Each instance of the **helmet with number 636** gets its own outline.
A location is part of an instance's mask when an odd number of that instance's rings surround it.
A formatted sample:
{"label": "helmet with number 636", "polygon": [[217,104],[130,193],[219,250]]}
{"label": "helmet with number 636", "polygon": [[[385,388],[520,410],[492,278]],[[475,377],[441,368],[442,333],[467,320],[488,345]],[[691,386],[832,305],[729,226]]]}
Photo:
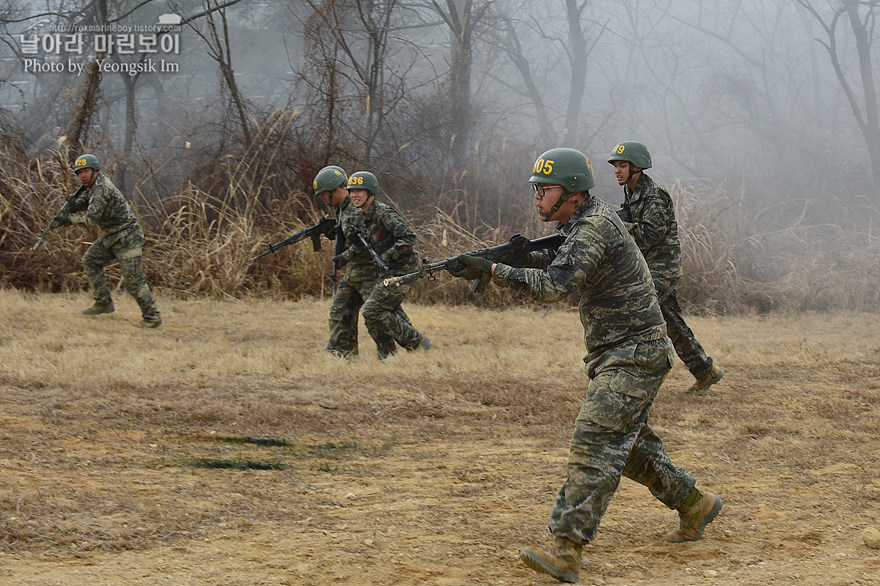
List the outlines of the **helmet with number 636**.
{"label": "helmet with number 636", "polygon": [[349,177],[347,187],[348,190],[357,189],[366,189],[374,196],[379,193],[379,186],[378,181],[375,175],[369,172],[358,171],[354,173]]}

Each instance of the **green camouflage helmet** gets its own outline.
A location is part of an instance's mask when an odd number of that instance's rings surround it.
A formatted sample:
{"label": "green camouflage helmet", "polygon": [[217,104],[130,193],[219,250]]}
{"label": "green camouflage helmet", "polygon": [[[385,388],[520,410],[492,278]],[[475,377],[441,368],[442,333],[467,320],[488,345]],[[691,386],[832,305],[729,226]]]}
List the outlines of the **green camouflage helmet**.
{"label": "green camouflage helmet", "polygon": [[536,161],[533,167],[530,183],[537,184],[550,184],[561,185],[568,193],[585,192],[592,188],[595,184],[591,163],[588,157],[580,151],[570,148],[554,148],[541,155]]}
{"label": "green camouflage helmet", "polygon": [[325,191],[331,191],[340,186],[345,185],[347,179],[345,171],[340,166],[326,166],[318,172],[313,182],[313,189],[316,196]]}
{"label": "green camouflage helmet", "polygon": [[75,173],[82,169],[90,168],[96,171],[100,171],[100,165],[96,156],[92,154],[84,154],[77,157],[72,167]]}
{"label": "green camouflage helmet", "polygon": [[354,173],[349,177],[347,187],[348,190],[357,189],[366,189],[374,196],[378,195],[379,189],[378,181],[375,175],[369,172],[364,172],[360,171]]}
{"label": "green camouflage helmet", "polygon": [[614,161],[627,161],[636,167],[643,169],[647,169],[652,167],[652,162],[650,152],[644,144],[632,141],[626,141],[617,145],[613,150],[608,162],[613,164]]}

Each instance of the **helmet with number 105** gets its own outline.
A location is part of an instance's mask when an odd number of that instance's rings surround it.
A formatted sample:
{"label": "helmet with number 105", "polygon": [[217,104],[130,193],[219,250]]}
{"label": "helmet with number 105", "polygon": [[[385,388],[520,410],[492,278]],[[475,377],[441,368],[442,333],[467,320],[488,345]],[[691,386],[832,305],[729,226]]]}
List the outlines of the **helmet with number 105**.
{"label": "helmet with number 105", "polygon": [[100,165],[96,156],[92,154],[82,154],[76,158],[72,167],[75,173],[82,169],[90,168],[96,171],[100,171]]}
{"label": "helmet with number 105", "polygon": [[333,165],[325,167],[318,172],[313,182],[314,195],[318,195],[325,191],[332,191],[338,187],[346,184],[347,179],[345,171],[341,167]]}
{"label": "helmet with number 105", "polygon": [[616,161],[627,161],[636,167],[643,169],[647,169],[652,167],[652,161],[650,152],[644,144],[633,141],[626,141],[615,146],[609,159],[608,162],[612,164]]}
{"label": "helmet with number 105", "polygon": [[378,195],[379,191],[379,186],[378,181],[375,175],[369,172],[364,172],[360,171],[354,173],[349,177],[347,187],[348,190],[357,189],[366,189],[374,196]]}
{"label": "helmet with number 105", "polygon": [[589,158],[583,153],[575,149],[562,147],[549,150],[541,155],[536,161],[533,167],[530,183],[535,184],[550,184],[561,185],[568,193],[585,192],[592,188],[595,184],[592,167]]}

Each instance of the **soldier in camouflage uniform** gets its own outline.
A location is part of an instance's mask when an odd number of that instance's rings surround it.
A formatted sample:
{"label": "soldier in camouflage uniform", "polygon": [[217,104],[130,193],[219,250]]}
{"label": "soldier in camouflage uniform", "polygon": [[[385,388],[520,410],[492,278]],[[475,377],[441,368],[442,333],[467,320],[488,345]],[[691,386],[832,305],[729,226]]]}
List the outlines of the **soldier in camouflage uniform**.
{"label": "soldier in camouflage uniform", "polygon": [[449,272],[471,280],[488,274],[500,286],[512,287],[543,301],[556,302],[577,291],[587,353],[584,359],[590,382],[577,419],[570,446],[567,479],[557,496],[548,525],[555,541],[544,549],[523,548],[520,558],[534,570],[552,575],[560,581],[576,582],[579,576],[582,546],[592,540],[622,475],[646,486],[664,505],[679,512],[680,528],[667,534],[667,541],[678,542],[697,540],[722,508],[721,498],[695,488],[695,479],[671,462],[659,437],[648,424],[649,412],[658,390],[671,368],[673,353],[647,264],[619,217],[609,206],[588,192],[594,184],[592,169],[586,155],[574,149],[560,148],[547,151],[536,161],[530,181],[534,185],[537,210],[544,222],[557,221],[565,241],[557,251],[530,252],[516,268],[465,254]]}
{"label": "soldier in camouflage uniform", "polygon": [[82,214],[59,217],[58,225],[69,224],[100,227],[101,232],[82,257],[83,266],[94,292],[94,305],[81,312],[88,315],[111,313],[115,310],[103,268],[114,259],[118,260],[125,289],[135,298],[141,310],[143,320],[138,325],[151,328],[160,327],[162,320],[154,299],[141,269],[143,252],[144,234],[127,201],[108,177],[101,173],[98,160],[93,154],[84,154],[76,158],[73,168],[82,184],[87,187],[74,201],[70,208],[71,212],[86,212]]}
{"label": "soldier in camouflage uniform", "polygon": [[[343,281],[351,308],[363,305],[362,312],[368,332],[376,343],[379,360],[397,353],[397,344],[409,351],[431,348],[429,339],[412,325],[401,304],[412,283],[388,287],[382,282],[387,276],[409,273],[418,269],[419,259],[414,249],[416,235],[406,221],[392,206],[374,200],[380,189],[376,177],[370,172],[356,172],[349,177],[347,185],[351,201],[362,213],[353,215],[350,221],[343,224],[344,237],[348,247],[333,259],[341,265],[348,265]],[[388,267],[388,274],[380,268],[358,238],[358,232]]]}
{"label": "soldier in camouflage uniform", "polygon": [[618,213],[646,259],[652,275],[669,336],[677,353],[696,380],[686,392],[694,394],[703,394],[724,376],[724,371],[713,364],[685,321],[681,307],[678,301],[675,286],[682,275],[681,249],[673,202],[667,191],[642,171],[652,166],[650,153],[644,144],[628,141],[619,144],[614,148],[608,162],[613,165],[618,183],[624,187],[625,199]]}
{"label": "soldier in camouflage uniform", "polygon": [[[352,357],[358,355],[358,315],[360,303],[353,294],[346,275],[336,288],[331,305],[329,320],[330,338],[325,350],[339,357]],[[315,196],[321,198],[334,211],[337,222],[335,239],[335,248],[345,249],[345,228],[357,224],[360,211],[351,201],[346,189],[347,177],[344,170],[337,166],[329,166],[320,170],[313,181]],[[335,268],[341,266],[335,260]]]}

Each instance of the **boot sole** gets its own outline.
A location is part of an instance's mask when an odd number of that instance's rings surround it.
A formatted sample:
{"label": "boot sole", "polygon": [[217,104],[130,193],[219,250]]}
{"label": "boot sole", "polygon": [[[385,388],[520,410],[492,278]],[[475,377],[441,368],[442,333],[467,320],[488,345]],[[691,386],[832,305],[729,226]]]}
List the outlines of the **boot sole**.
{"label": "boot sole", "polygon": [[579,574],[571,570],[564,570],[558,569],[550,565],[537,554],[528,549],[521,550],[520,559],[532,569],[540,573],[545,573],[550,575],[560,581],[568,583],[577,583],[579,578]]}
{"label": "boot sole", "polygon": [[83,310],[81,313],[85,315],[97,315],[114,313],[116,309],[113,308],[99,311],[93,311]]}

